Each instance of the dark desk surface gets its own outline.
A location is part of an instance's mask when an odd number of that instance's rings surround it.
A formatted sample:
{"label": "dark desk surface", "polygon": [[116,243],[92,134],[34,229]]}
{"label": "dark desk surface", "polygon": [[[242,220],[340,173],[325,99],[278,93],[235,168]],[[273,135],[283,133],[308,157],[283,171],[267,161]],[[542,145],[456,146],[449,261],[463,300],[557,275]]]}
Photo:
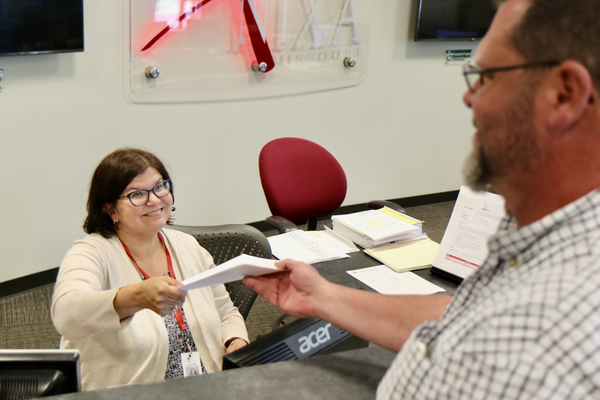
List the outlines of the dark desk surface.
{"label": "dark desk surface", "polygon": [[[342,399],[347,400],[374,399],[377,386],[396,354],[372,345],[366,348],[333,354],[316,356],[308,359],[288,361],[224,371],[203,376],[155,382],[60,396],[54,398],[78,400],[147,399],[192,399],[255,400],[306,399],[314,400],[323,399]],[[373,290],[345,272],[352,270],[381,264],[362,252],[356,252],[349,258],[332,261],[315,265],[323,277],[333,282],[358,289]],[[414,272],[447,290],[448,294],[453,294],[456,288],[455,284],[433,275],[427,269]]]}
{"label": "dark desk surface", "polygon": [[[332,282],[353,288],[371,290],[371,288],[356,279],[345,271],[369,267],[382,264],[361,251],[359,252],[351,253],[351,257],[347,258],[320,263],[314,265],[323,277]],[[432,274],[429,268],[426,269],[411,271],[425,279],[446,290],[446,294],[453,295],[457,287],[457,284],[445,279]]]}
{"label": "dark desk surface", "polygon": [[120,387],[53,397],[57,399],[74,400],[151,399],[174,399],[265,400],[299,400],[338,399],[351,400],[374,399],[377,386],[395,355],[391,352],[377,347],[370,347],[361,349],[303,359],[229,370],[198,377],[193,377]]}

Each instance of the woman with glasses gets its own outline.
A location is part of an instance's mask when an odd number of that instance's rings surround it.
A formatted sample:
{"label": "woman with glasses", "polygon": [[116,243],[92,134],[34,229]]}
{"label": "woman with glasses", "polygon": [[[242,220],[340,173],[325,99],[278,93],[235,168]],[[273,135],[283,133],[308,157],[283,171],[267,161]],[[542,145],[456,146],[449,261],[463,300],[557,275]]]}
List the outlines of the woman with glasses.
{"label": "woman with glasses", "polygon": [[212,256],[191,236],[175,230],[163,229],[171,220],[171,213],[174,209],[173,185],[163,163],[151,153],[137,149],[120,149],[107,156],[97,167],[92,178],[87,205],[88,214],[83,227],[88,236],[75,242],[61,263],[52,301],[52,318],[58,332],[62,335],[61,348],[81,351],[82,388],[86,390],[186,376],[191,369],[204,373],[220,370],[223,355],[246,345],[248,341],[244,320],[233,304],[223,285],[188,291],[178,290],[181,281],[208,269],[213,265]]}

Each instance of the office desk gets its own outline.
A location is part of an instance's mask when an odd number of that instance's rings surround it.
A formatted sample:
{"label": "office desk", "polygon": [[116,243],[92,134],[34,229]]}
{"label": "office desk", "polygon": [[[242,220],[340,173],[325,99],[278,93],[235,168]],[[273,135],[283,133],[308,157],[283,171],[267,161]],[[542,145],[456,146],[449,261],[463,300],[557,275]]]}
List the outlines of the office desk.
{"label": "office desk", "polygon": [[[351,253],[350,258],[347,258],[314,264],[315,267],[323,277],[332,282],[358,289],[373,290],[350,275],[345,271],[380,265],[381,263],[366,254],[363,251]],[[455,283],[432,274],[428,268],[427,269],[411,271],[436,285],[441,287],[446,290],[446,294],[453,295],[458,285]]]}
{"label": "office desk", "polygon": [[77,400],[108,400],[121,399],[156,400],[172,399],[265,400],[301,400],[338,399],[351,400],[374,399],[377,386],[392,360],[395,354],[378,347],[369,347],[362,349],[304,359],[224,371],[203,376],[140,384],[53,397],[54,399]]}
{"label": "office desk", "polygon": [[[265,400],[296,399],[338,399],[351,400],[374,399],[377,386],[396,354],[372,345],[370,347],[339,353],[316,356],[308,359],[288,361],[224,371],[203,376],[140,384],[60,396],[54,397],[58,399],[81,400],[146,399],[150,400],[181,399]],[[345,272],[349,270],[379,265],[380,263],[362,252],[351,253],[350,258],[315,264],[321,275],[332,282],[359,289],[373,290]],[[427,269],[414,272],[445,289],[452,295],[456,288],[455,284],[432,275]]]}

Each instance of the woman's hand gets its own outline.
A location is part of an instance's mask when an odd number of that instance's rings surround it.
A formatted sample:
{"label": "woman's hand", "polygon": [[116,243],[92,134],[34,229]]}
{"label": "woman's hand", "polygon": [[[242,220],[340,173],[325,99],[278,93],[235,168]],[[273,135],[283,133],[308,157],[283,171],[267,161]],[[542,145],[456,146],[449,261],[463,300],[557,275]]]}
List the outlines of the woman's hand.
{"label": "woman's hand", "polygon": [[181,283],[167,276],[160,276],[151,278],[140,282],[122,287],[117,293],[113,301],[114,307],[120,318],[123,319],[128,317],[143,309],[149,309],[160,315],[167,315],[173,312],[176,306],[180,307],[183,305],[187,291],[178,289]]}
{"label": "woman's hand", "polygon": [[233,352],[247,345],[247,343],[244,339],[238,338],[236,338],[230,342],[228,347],[226,349],[225,354],[228,354]]}
{"label": "woman's hand", "polygon": [[183,284],[167,276],[161,276],[148,279],[142,282],[143,286],[143,290],[139,295],[139,299],[143,308],[148,308],[160,315],[167,315],[173,312],[176,306],[180,307],[183,305],[187,291],[180,290],[177,288]]}

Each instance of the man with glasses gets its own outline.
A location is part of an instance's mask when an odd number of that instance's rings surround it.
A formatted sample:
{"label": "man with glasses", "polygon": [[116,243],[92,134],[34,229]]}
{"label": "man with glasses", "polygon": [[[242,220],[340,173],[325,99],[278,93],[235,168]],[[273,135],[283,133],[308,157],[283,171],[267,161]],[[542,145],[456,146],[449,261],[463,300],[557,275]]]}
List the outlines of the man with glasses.
{"label": "man with glasses", "polygon": [[508,0],[500,7],[489,31],[478,47],[477,66],[467,66],[463,71],[468,87],[463,100],[472,111],[475,129],[474,149],[465,166],[466,182],[475,189],[492,188],[505,198],[509,216],[500,223],[499,230],[489,241],[490,253],[485,263],[459,287],[453,300],[446,296],[385,296],[334,285],[322,279],[316,270],[302,263],[287,260],[277,264],[284,272],[256,278],[247,277],[244,282],[288,313],[301,317],[315,315],[387,349],[399,352],[379,386],[377,399],[531,399],[600,398],[600,110],[598,86],[600,79],[600,0]]}

